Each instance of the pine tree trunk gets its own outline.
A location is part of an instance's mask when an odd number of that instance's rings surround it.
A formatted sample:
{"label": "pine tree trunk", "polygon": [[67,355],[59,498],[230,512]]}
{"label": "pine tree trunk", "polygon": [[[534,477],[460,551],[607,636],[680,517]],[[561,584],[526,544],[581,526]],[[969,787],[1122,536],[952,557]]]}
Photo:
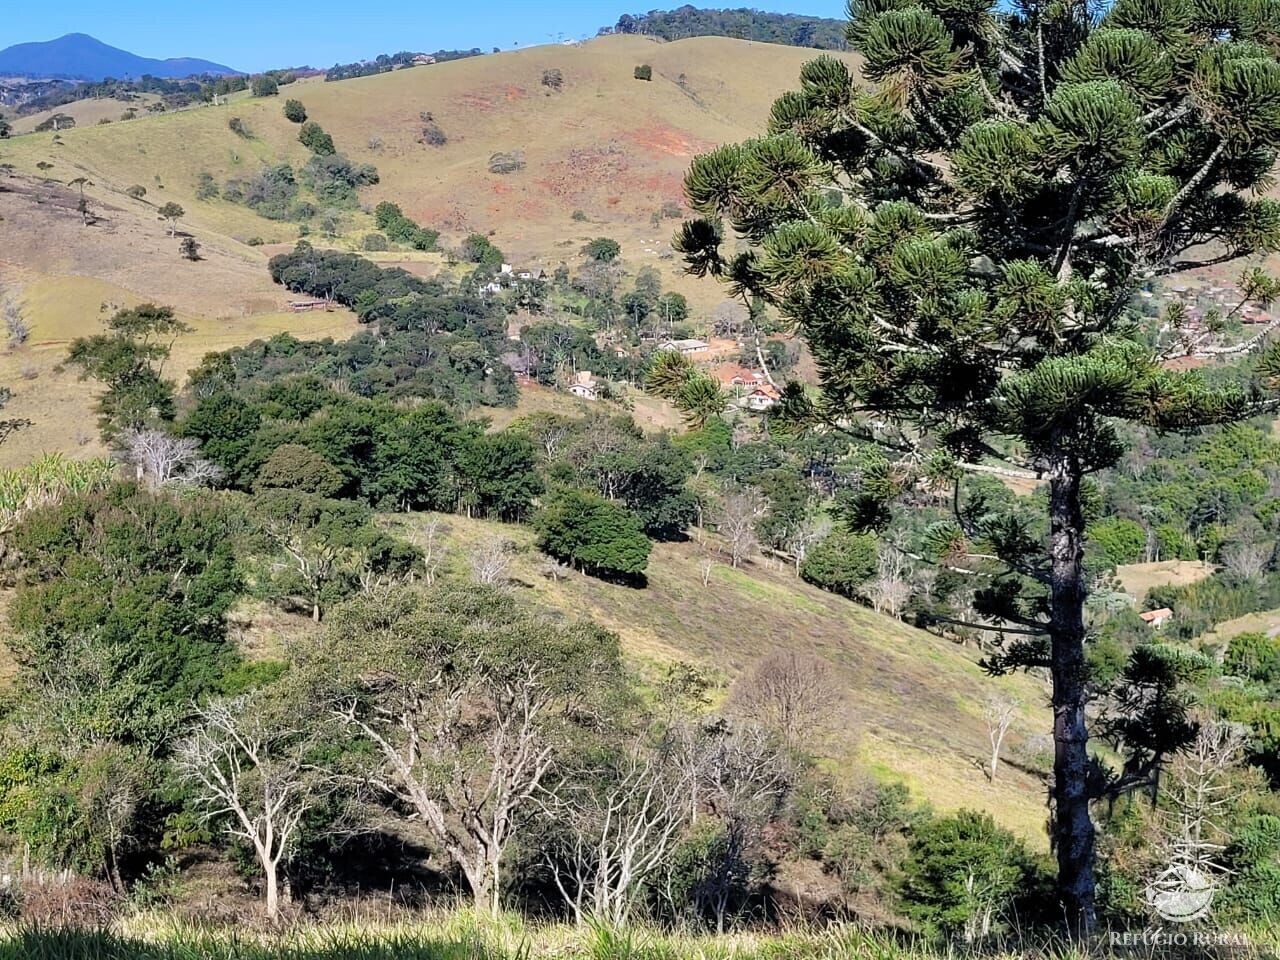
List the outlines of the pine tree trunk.
{"label": "pine tree trunk", "polygon": [[1083,566],[1084,522],[1080,498],[1082,471],[1075,459],[1065,454],[1057,458],[1050,471],[1050,510],[1051,530],[1050,609],[1052,696],[1055,750],[1053,795],[1054,803],[1053,841],[1058,863],[1058,889],[1071,935],[1082,936],[1090,933],[1095,919],[1094,828],[1090,816],[1088,734],[1086,718],[1086,687],[1085,634],[1083,609],[1086,593]]}

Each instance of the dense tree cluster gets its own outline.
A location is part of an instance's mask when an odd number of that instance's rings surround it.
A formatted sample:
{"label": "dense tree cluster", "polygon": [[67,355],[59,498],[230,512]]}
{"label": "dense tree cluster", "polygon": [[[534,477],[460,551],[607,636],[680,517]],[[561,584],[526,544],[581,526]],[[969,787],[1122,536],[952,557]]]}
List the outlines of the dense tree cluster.
{"label": "dense tree cluster", "polygon": [[739,39],[831,50],[846,49],[846,22],[836,19],[768,12],[755,9],[703,9],[686,5],[670,11],[654,10],[642,15],[623,14],[612,28],[601,28],[600,33],[641,34],[668,40],[676,40],[698,36],[723,36]]}
{"label": "dense tree cluster", "polygon": [[[403,51],[392,55],[380,54],[371,60],[344,64],[336,64],[325,73],[326,82],[337,81],[385,73],[400,68],[412,66],[414,59],[419,54],[409,51]],[[437,62],[443,62],[484,55],[478,47],[467,50],[439,50],[429,55]]]}

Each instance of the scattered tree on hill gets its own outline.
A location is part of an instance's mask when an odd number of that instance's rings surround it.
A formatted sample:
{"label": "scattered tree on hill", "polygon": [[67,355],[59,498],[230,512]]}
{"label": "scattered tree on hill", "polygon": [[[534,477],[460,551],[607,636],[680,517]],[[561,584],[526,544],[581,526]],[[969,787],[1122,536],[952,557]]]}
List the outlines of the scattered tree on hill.
{"label": "scattered tree on hill", "polygon": [[485,235],[478,233],[472,233],[465,238],[459,251],[461,259],[489,268],[498,267],[503,261],[504,254]]}
{"label": "scattered tree on hill", "polygon": [[604,263],[612,262],[620,256],[621,251],[620,244],[611,238],[599,237],[588,242],[583,249],[583,254],[592,260]]}
{"label": "scattered tree on hill", "polygon": [[800,572],[803,579],[825,589],[851,598],[858,595],[864,583],[874,575],[877,569],[877,538],[872,534],[857,533],[842,529],[834,529],[809,549],[800,565]]}
{"label": "scattered tree on hill", "polygon": [[768,509],[768,503],[758,490],[752,487],[726,490],[718,499],[711,514],[717,530],[725,540],[730,554],[731,566],[736,568],[758,550],[759,542],[756,533],[757,525]]}
{"label": "scattered tree on hill", "polygon": [[139,184],[133,184],[125,190],[126,195],[135,200],[141,200],[147,195],[147,189],[143,186]]}
{"label": "scattered tree on hill", "polygon": [[283,113],[288,121],[299,124],[304,123],[307,119],[307,113],[304,105],[299,100],[290,98],[285,101],[283,108]]}
{"label": "scattered tree on hill", "polygon": [[297,140],[313,153],[320,156],[327,156],[335,153],[336,149],[333,139],[316,121],[307,121],[302,124]]}
{"label": "scattered tree on hill", "polygon": [[539,545],[548,554],[568,564],[599,576],[636,577],[647,567],[651,545],[638,518],[628,510],[598,495],[587,491],[569,489],[557,491],[545,498],[541,510],[534,516],[534,525],[539,535]]}
{"label": "scattered tree on hill", "polygon": [[541,83],[550,89],[557,92],[561,90],[563,86],[564,80],[562,71],[557,68],[548,68],[543,71]]}
{"label": "scattered tree on hill", "polygon": [[[1280,138],[1280,64],[1263,41],[1280,27],[1271,8],[1241,7],[1219,16],[1192,16],[1174,0],[1120,0],[1095,19],[1077,6],[1033,7],[1007,18],[985,4],[943,14],[921,4],[859,4],[849,32],[873,91],[856,86],[846,63],[824,56],[803,67],[800,88],[775,102],[766,137],[699,156],[686,177],[686,194],[699,219],[685,224],[676,242],[694,274],[718,276],[775,308],[802,330],[822,372],[824,395],[814,402],[797,385],[784,392],[784,412],[879,445],[893,464],[893,480],[866,491],[856,512],[859,525],[883,525],[894,493],[945,480],[958,488],[952,534],[937,539],[953,568],[991,564],[976,596],[981,622],[1013,638],[989,659],[991,669],[1047,668],[1052,673],[1054,722],[1053,831],[1062,914],[1073,933],[1092,929],[1095,917],[1095,847],[1091,800],[1149,782],[1165,752],[1132,740],[1125,772],[1108,771],[1090,752],[1087,714],[1092,688],[1085,651],[1084,483],[1120,459],[1122,423],[1183,431],[1273,410],[1265,396],[1280,375],[1280,347],[1270,346],[1255,365],[1253,382],[1220,385],[1196,372],[1171,372],[1161,362],[1195,347],[1175,312],[1159,348],[1142,337],[1127,308],[1134,289],[1154,277],[1280,248],[1280,204],[1248,192],[1268,180]],[[964,478],[976,472],[1048,479],[1047,542],[1016,517],[966,507]],[[1244,298],[1267,302],[1278,290],[1271,278],[1251,269],[1241,278]],[[1262,344],[1273,323],[1240,349]]]}
{"label": "scattered tree on hill", "polygon": [[279,89],[279,84],[277,78],[272,74],[261,74],[253,78],[251,82],[251,89],[253,97],[265,97],[278,95]]}
{"label": "scattered tree on hill", "polygon": [[86,177],[80,176],[68,182],[68,186],[76,187],[79,193],[77,209],[81,216],[83,225],[88,225],[91,219],[88,201],[85,195],[85,187],[93,184]]}
{"label": "scattered tree on hill", "polygon": [[201,260],[200,251],[201,245],[192,237],[185,237],[180,243],[180,252],[184,258],[190,261],[195,262]]}
{"label": "scattered tree on hill", "polygon": [[162,205],[157,212],[158,216],[169,223],[170,236],[175,237],[179,220],[185,215],[185,211],[180,205],[175,202],[170,201]]}
{"label": "scattered tree on hill", "polygon": [[1017,699],[1006,695],[992,694],[985,700],[983,713],[986,720],[991,751],[988,775],[991,782],[996,781],[1001,750],[1009,729],[1016,716],[1020,703]]}
{"label": "scattered tree on hill", "polygon": [[778,733],[791,749],[804,749],[811,739],[825,730],[839,708],[841,689],[828,662],[819,657],[791,651],[780,651],[760,660],[750,672],[734,682],[727,707],[733,712],[746,717]]}
{"label": "scattered tree on hill", "polygon": [[11,125],[7,119],[0,117],[0,139],[6,139],[10,137],[12,129]]}
{"label": "scattered tree on hill", "polygon": [[634,79],[645,81],[652,81],[652,67],[646,63],[635,67],[633,73]]}
{"label": "scattered tree on hill", "polygon": [[107,321],[108,333],[72,340],[67,360],[80,369],[82,378],[93,378],[103,383],[107,389],[98,399],[99,424],[104,438],[109,439],[124,430],[139,430],[160,421],[172,420],[174,413],[174,383],[162,377],[163,365],[178,334],[190,331],[189,326],[177,319],[172,308],[143,303],[137,307],[119,311]]}

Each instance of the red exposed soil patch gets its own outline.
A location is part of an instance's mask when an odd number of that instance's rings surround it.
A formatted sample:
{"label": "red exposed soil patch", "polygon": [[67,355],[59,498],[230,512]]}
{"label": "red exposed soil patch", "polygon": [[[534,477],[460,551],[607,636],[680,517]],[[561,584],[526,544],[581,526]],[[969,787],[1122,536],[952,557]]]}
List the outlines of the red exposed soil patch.
{"label": "red exposed soil patch", "polygon": [[645,150],[677,157],[691,157],[698,153],[707,151],[714,146],[711,142],[687,135],[669,126],[656,123],[652,123],[648,126],[623,132],[621,135]]}

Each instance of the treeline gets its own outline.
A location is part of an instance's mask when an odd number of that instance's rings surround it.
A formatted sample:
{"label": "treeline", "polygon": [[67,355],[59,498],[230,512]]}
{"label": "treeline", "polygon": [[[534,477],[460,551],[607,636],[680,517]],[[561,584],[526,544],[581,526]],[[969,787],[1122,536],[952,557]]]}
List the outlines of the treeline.
{"label": "treeline", "polygon": [[[334,65],[325,74],[326,82],[343,80],[386,73],[399,68],[412,66],[414,58],[420,54],[410,51],[402,51],[395,54],[381,54],[369,61],[363,61]],[[440,50],[430,54],[437,63],[484,55],[478,47],[467,50]]]}
{"label": "treeline", "polygon": [[61,84],[55,89],[19,105],[18,115],[27,115],[55,108],[73,102],[86,99],[115,99],[127,102],[138,98],[139,94],[159,94],[170,107],[212,98],[205,93],[220,84],[229,84],[234,78],[207,76],[182,79],[168,79],[144,75],[136,80],[119,80],[110,78],[100,81]]}
{"label": "treeline", "polygon": [[698,36],[718,36],[828,50],[845,50],[847,45],[846,36],[847,22],[843,20],[768,12],[749,8],[725,9],[701,9],[686,5],[671,11],[654,10],[640,15],[623,14],[614,26],[602,28],[599,34],[645,34],[669,41]]}

